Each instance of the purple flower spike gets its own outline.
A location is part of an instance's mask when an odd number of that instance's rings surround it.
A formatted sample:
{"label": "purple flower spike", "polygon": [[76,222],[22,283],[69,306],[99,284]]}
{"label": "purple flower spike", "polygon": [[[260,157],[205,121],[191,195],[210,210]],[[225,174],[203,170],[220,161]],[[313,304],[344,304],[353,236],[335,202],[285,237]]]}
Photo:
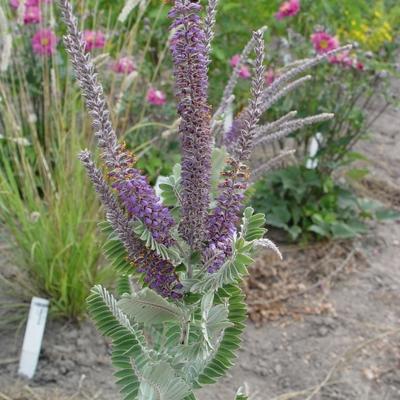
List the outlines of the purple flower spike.
{"label": "purple flower spike", "polygon": [[141,172],[133,167],[135,163],[134,156],[124,149],[123,145],[119,150],[124,161],[121,167],[111,171],[109,175],[112,180],[112,186],[117,192],[122,203],[130,218],[139,219],[151,233],[154,239],[158,242],[167,246],[171,246],[174,242],[170,234],[170,230],[176,224],[168,208],[162,205],[160,198],[157,196],[153,188],[148,182],[147,178],[141,174]]}
{"label": "purple flower spike", "polygon": [[236,147],[242,130],[244,126],[243,115],[243,113],[240,113],[234,120],[231,127],[230,128],[225,134],[224,139],[224,144],[231,154],[232,153],[233,153],[234,148]]}
{"label": "purple flower spike", "polygon": [[181,197],[182,203],[182,218],[179,229],[182,236],[189,244],[193,250],[200,250],[203,246],[206,222],[210,198],[211,154],[212,137],[210,125],[210,108],[207,102],[208,82],[207,72],[208,62],[208,57],[205,34],[199,14],[202,6],[188,0],[176,0],[174,6],[170,11],[169,16],[174,20],[172,27],[175,31],[171,41],[171,48],[174,65],[174,73],[176,84],[175,91],[178,104],[178,112],[181,118],[180,130],[182,147],[182,171],[181,175],[182,193]]}
{"label": "purple flower spike", "polygon": [[221,193],[217,200],[217,205],[208,219],[208,232],[209,242],[203,253],[203,258],[209,273],[217,272],[223,264],[232,253],[232,244],[239,220],[240,211],[242,207],[244,197],[243,193],[247,186],[247,181],[249,177],[249,168],[245,165],[238,162],[231,158],[228,161],[229,169],[223,173],[225,179],[219,186]]}
{"label": "purple flower spike", "polygon": [[138,238],[132,235],[131,227],[123,209],[119,205],[112,192],[105,180],[102,173],[95,165],[89,152],[84,150],[79,156],[106,210],[107,218],[113,229],[124,245],[127,252],[129,261],[136,267],[138,271],[144,274],[144,279],[147,284],[158,293],[165,297],[178,298],[182,297],[182,286],[178,278],[173,265],[167,261],[164,260],[154,252],[145,247],[144,243]]}

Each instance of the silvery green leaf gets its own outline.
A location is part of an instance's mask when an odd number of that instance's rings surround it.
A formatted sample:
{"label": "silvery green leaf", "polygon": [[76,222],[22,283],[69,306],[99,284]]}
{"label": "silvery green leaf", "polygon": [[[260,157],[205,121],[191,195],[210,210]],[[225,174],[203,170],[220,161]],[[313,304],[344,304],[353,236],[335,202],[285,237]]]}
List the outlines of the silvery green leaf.
{"label": "silvery green leaf", "polygon": [[174,304],[169,302],[152,290],[148,288],[145,288],[136,294],[128,295],[124,295],[118,303],[119,308],[126,314],[131,317],[136,321],[140,323],[153,324],[159,324],[168,321],[176,321],[180,322],[185,319],[185,315],[183,311]]}
{"label": "silvery green leaf", "polygon": [[261,239],[264,235],[266,231],[265,227],[265,218],[264,214],[259,213],[254,215],[254,210],[251,206],[245,209],[242,220],[241,228],[241,232],[240,236],[246,241],[250,242],[257,239]]}
{"label": "silvery green leaf", "polygon": [[213,194],[218,192],[218,185],[220,181],[221,172],[224,170],[226,164],[226,160],[228,156],[228,155],[227,151],[223,148],[216,148],[216,146],[213,150],[212,155],[212,171],[211,182]]}
{"label": "silvery green leaf", "polygon": [[208,332],[208,325],[207,327],[208,320],[208,316],[214,300],[214,294],[215,293],[211,292],[203,296],[201,303],[202,319],[201,324],[201,328],[203,336],[204,342],[208,345],[210,349],[211,349],[215,348],[211,342]]}
{"label": "silvery green leaf", "polygon": [[144,243],[146,247],[154,251],[163,259],[171,262],[175,265],[181,263],[182,259],[178,249],[172,246],[168,247],[161,243],[159,243],[153,238],[152,234],[146,226],[140,220],[136,220],[133,224],[133,230],[136,234]]}
{"label": "silvery green leaf", "polygon": [[259,247],[270,249],[275,252],[280,259],[283,260],[283,258],[282,254],[276,244],[270,240],[266,238],[264,238],[255,241],[255,246],[256,248]]}
{"label": "silvery green leaf", "polygon": [[[222,265],[218,271],[212,274],[208,274],[203,277],[199,277],[198,281],[189,288],[192,293],[207,293],[211,291],[216,291],[223,286],[228,284],[235,283],[248,273],[247,266],[251,264],[253,260],[244,250],[237,251],[236,246],[236,241],[234,241],[233,246],[234,251],[231,257]],[[245,247],[247,250],[247,243]],[[252,245],[248,248],[252,248]]]}
{"label": "silvery green leaf", "polygon": [[228,316],[228,309],[224,305],[220,304],[211,308],[208,317],[206,324],[209,336],[214,340],[223,330],[234,325],[229,321]]}
{"label": "silvery green leaf", "polygon": [[246,394],[247,392],[246,388],[240,387],[242,388],[239,388],[236,394],[235,399],[236,400],[248,400],[248,395]]}
{"label": "silvery green leaf", "polygon": [[208,314],[213,304],[214,298],[214,294],[215,293],[211,292],[202,297],[201,306],[202,316],[205,320],[206,319],[208,318]]}
{"label": "silvery green leaf", "polygon": [[139,400],[182,400],[191,393],[189,386],[181,378],[176,376],[175,372],[169,364],[165,362],[160,362],[156,363],[150,363],[146,365],[143,371],[139,393]]}

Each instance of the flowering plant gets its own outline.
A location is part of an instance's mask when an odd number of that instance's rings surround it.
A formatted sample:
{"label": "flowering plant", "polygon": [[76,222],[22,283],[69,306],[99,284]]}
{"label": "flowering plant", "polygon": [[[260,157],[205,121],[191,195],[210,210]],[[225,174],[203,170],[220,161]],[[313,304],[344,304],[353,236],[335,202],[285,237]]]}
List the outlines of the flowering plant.
{"label": "flowering plant", "polygon": [[[80,158],[105,208],[107,221],[100,226],[109,236],[104,248],[111,262],[121,274],[118,300],[102,286],[95,286],[88,300],[88,310],[101,332],[113,340],[113,362],[124,399],[161,399],[168,400],[195,399],[194,390],[204,385],[216,382],[233,364],[246,317],[246,307],[240,285],[258,247],[268,247],[280,255],[275,245],[264,237],[265,218],[249,207],[242,212],[244,194],[250,178],[249,161],[256,143],[263,134],[271,141],[305,125],[331,117],[330,113],[299,120],[291,113],[266,126],[258,126],[261,115],[277,100],[307,79],[301,78],[293,81],[297,75],[344,49],[337,49],[292,66],[266,89],[264,75],[264,29],[257,30],[241,55],[225,90],[221,104],[212,117],[208,99],[208,72],[217,4],[217,0],[209,0],[205,18],[200,17],[201,6],[194,0],[175,0],[170,12],[172,35],[170,46],[174,67],[175,87],[181,144],[181,163],[174,168],[174,174],[159,186],[161,199],[145,177],[135,166],[135,156],[119,141],[110,121],[108,108],[89,53],[85,52],[85,41],[67,0],[58,0],[69,32],[64,40],[90,113],[102,161],[102,167],[98,169],[89,151],[81,151]],[[236,121],[227,150],[216,148],[215,144],[221,137],[221,127],[243,64],[254,48],[255,54],[251,98],[247,107]],[[246,398],[238,392],[236,399]]]}
{"label": "flowering plant", "polygon": [[[31,295],[40,295],[51,299],[51,316],[79,319],[86,311],[84,300],[95,282],[108,283],[115,274],[100,255],[102,251],[96,243],[99,208],[95,193],[88,187],[78,191],[69,190],[72,184],[82,187],[86,181],[85,172],[75,160],[76,153],[90,140],[91,127],[81,116],[82,102],[77,93],[67,56],[60,41],[64,26],[55,22],[59,11],[56,2],[48,0],[0,0],[0,209],[0,225],[5,226],[13,247],[13,261],[21,273],[19,282],[25,287],[24,279],[29,279],[30,294],[22,293],[21,298]],[[164,104],[172,96],[159,90],[169,88],[164,76],[163,56],[159,54],[156,61],[151,60],[145,43],[154,39],[153,25],[145,21],[145,5],[140,4],[130,9],[123,8],[125,2],[118,1],[109,9],[107,1],[85,0],[79,2],[79,9],[83,16],[82,29],[98,34],[85,36],[99,72],[105,78],[107,98],[115,100],[110,116],[121,134],[127,136],[132,148],[139,141],[137,131],[144,125],[146,130],[140,135],[141,145],[140,152],[146,155],[147,163],[141,162],[155,176],[159,170],[168,175],[172,168],[164,172],[163,158],[149,157],[150,144],[158,143],[157,151],[176,162],[178,156],[165,150],[167,140],[158,135],[160,128],[169,129],[169,123],[163,111],[173,107],[167,104],[161,108],[146,99],[146,91],[151,87],[157,88],[156,102]],[[40,23],[25,24],[24,17],[28,7],[37,7],[40,13]],[[137,26],[144,26],[148,33],[137,40]],[[143,114],[131,113],[132,109],[141,107]],[[130,49],[128,55],[120,49]],[[161,44],[166,45],[166,36]],[[173,147],[168,141],[168,150]],[[134,95],[124,96],[131,91]],[[76,134],[68,135],[67,130]]]}

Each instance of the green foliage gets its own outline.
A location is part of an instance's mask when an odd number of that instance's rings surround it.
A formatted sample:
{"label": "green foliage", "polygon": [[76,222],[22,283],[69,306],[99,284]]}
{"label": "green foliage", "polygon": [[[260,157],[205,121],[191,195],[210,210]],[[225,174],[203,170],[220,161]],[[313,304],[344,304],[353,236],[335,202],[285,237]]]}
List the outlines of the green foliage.
{"label": "green foliage", "polygon": [[248,396],[244,394],[243,395],[243,391],[241,387],[236,394],[235,400],[248,400]]}
{"label": "green foliage", "polygon": [[[111,337],[113,344],[112,362],[117,371],[115,376],[124,400],[156,400],[160,398],[168,400],[180,400],[186,398],[190,393],[189,385],[181,378],[177,374],[173,367],[164,359],[162,355],[150,349],[140,326],[135,322],[131,322],[125,314],[120,310],[114,297],[102,287],[95,286],[87,301],[89,313],[96,323],[97,328],[106,336]],[[142,298],[159,307],[160,300],[150,296],[150,291],[146,291]],[[146,323],[160,323],[166,320],[161,317],[160,321],[156,317],[152,319],[143,318]],[[142,319],[147,312],[143,312],[139,315],[134,311],[134,319]],[[133,306],[132,302],[129,309],[137,311]],[[171,310],[174,305],[169,305],[167,309]]]}
{"label": "green foliage", "polygon": [[181,261],[178,251],[175,247],[172,246],[168,247],[162,244],[157,242],[153,237],[151,233],[141,221],[138,220],[133,223],[133,232],[145,243],[146,247],[150,249],[155,251],[162,259],[171,261],[175,264],[179,264]]}
{"label": "green foliage", "polygon": [[125,294],[131,294],[132,290],[130,280],[130,276],[125,274],[122,274],[118,276],[116,287],[116,291],[119,296],[121,296]]}
{"label": "green foliage", "polygon": [[303,240],[327,238],[351,238],[366,232],[367,228],[364,223],[365,219],[375,218],[379,219],[383,216],[398,218],[398,213],[386,209],[380,205],[368,200],[359,199],[349,191],[336,184],[330,176],[322,174],[317,169],[308,169],[303,166],[293,166],[273,173],[256,183],[252,201],[256,210],[266,213],[267,224],[286,231],[291,240]]}
{"label": "green foliage", "polygon": [[140,293],[122,296],[118,303],[118,306],[124,313],[133,318],[138,322],[148,324],[163,323],[167,321],[174,321],[180,323],[185,320],[185,314],[175,305],[169,302],[152,290],[148,288],[144,288]]}
{"label": "green foliage", "polygon": [[[102,222],[101,228],[108,237],[105,248],[110,264],[123,274],[118,284],[119,300],[115,299],[107,290],[100,286],[94,287],[87,301],[89,313],[102,333],[112,339],[113,344],[112,355],[113,365],[118,370],[115,374],[124,400],[156,400],[160,398],[171,400],[195,400],[194,390],[208,384],[214,383],[232,367],[241,343],[241,335],[245,327],[244,323],[247,317],[245,298],[239,285],[247,272],[247,266],[251,263],[255,245],[265,235],[265,220],[261,214],[255,214],[253,208],[248,208],[244,211],[240,234],[233,244],[233,253],[231,259],[222,267],[223,273],[210,274],[206,272],[199,257],[184,257],[185,247],[180,244],[177,248],[185,268],[177,271],[181,281],[186,283],[186,293],[182,300],[171,300],[162,297],[149,288],[145,287],[135,293],[131,293],[127,272],[134,273],[134,267],[128,264],[129,268],[121,264],[121,260],[127,258],[122,245],[116,237],[112,235],[110,225]],[[191,268],[193,272],[193,279],[187,274]]]}
{"label": "green foliage", "polygon": [[173,175],[166,177],[159,177],[159,188],[162,200],[165,205],[173,208],[173,213],[177,220],[179,218],[180,198],[180,190],[181,168],[179,164],[176,164],[173,169]]}
{"label": "green foliage", "polygon": [[[84,300],[88,296],[90,288],[97,282],[109,282],[113,275],[109,268],[103,268],[101,264],[101,249],[98,243],[97,220],[100,208],[94,192],[89,189],[86,176],[76,159],[76,155],[83,146],[81,137],[75,133],[82,129],[81,121],[75,118],[73,104],[66,102],[63,106],[60,99],[53,98],[54,109],[50,109],[42,121],[45,130],[53,132],[45,141],[41,141],[39,128],[31,124],[20,114],[14,115],[8,112],[8,107],[15,107],[18,100],[10,94],[0,104],[1,125],[6,135],[0,142],[0,223],[7,241],[13,245],[13,261],[29,281],[29,296],[38,295],[49,298],[51,302],[51,316],[79,318],[85,314]],[[69,121],[68,129],[64,120],[58,118],[58,107],[64,107],[65,119]],[[67,99],[75,98],[76,94],[68,90],[65,94]]]}
{"label": "green foliage", "polygon": [[119,273],[123,275],[128,275],[128,276],[134,272],[133,268],[131,264],[127,258],[127,254],[125,248],[121,242],[118,238],[114,233],[111,227],[108,222],[104,222],[99,224],[100,228],[104,233],[108,235],[107,239],[103,246],[103,250],[112,267]]}

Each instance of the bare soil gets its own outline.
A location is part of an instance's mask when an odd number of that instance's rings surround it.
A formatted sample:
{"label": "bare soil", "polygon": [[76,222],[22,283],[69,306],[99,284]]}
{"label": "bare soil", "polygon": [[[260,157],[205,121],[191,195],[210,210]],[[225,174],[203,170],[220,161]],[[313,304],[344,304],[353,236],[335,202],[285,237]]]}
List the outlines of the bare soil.
{"label": "bare soil", "polygon": [[[371,234],[353,243],[330,243],[304,249],[282,248],[286,261],[280,264],[266,254],[259,259],[246,286],[251,317],[254,322],[249,321],[237,364],[223,381],[214,387],[208,387],[199,392],[199,399],[232,400],[238,386],[246,384],[254,400],[400,400],[400,222],[388,222],[371,227]],[[47,327],[37,375],[33,381],[23,381],[16,376],[17,362],[23,331],[5,330],[0,333],[0,400],[50,400],[84,399],[115,400],[119,399],[113,380],[109,357],[110,347],[89,322],[76,325],[51,322]],[[400,207],[400,143],[399,138],[400,110],[390,109],[375,123],[373,139],[360,145],[361,150],[370,158],[369,168],[374,172],[359,189],[365,194],[379,199],[393,207]]]}

